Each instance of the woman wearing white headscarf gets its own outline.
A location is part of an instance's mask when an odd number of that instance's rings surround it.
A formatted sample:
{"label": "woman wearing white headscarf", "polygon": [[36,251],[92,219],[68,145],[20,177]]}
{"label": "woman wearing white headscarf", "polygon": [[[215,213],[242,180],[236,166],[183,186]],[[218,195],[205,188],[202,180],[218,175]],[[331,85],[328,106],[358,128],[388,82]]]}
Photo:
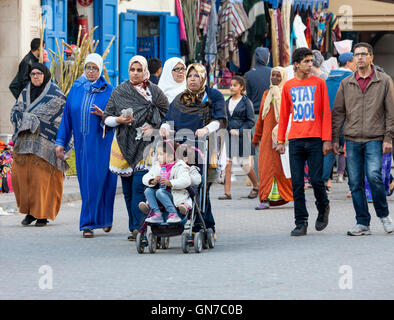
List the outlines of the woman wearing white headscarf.
{"label": "woman wearing white headscarf", "polygon": [[186,66],[184,62],[181,58],[174,57],[169,59],[165,62],[161,76],[158,84],[159,88],[163,91],[167,98],[170,104],[177,95],[183,92],[186,88]]}
{"label": "woman wearing white headscarf", "polygon": [[111,230],[113,219],[113,208],[116,189],[117,176],[109,171],[109,163],[111,147],[113,136],[113,130],[108,130],[104,138],[101,120],[101,116],[111,95],[113,88],[102,75],[103,61],[100,55],[94,53],[87,56],[84,65],[85,72],[73,85],[68,95],[56,141],[56,154],[60,159],[64,159],[64,155],[69,142],[73,135],[76,161],[76,166],[82,202],[80,221],[80,229],[86,239],[94,236],[93,229],[103,228],[106,233]]}
{"label": "woman wearing white headscarf", "polygon": [[260,111],[258,119],[256,123],[255,132],[252,141],[255,148],[259,147],[260,141],[258,168],[259,179],[260,183],[259,188],[259,196],[260,204],[254,209],[259,210],[268,209],[267,202],[272,206],[281,205],[293,200],[291,180],[286,178],[283,171],[280,155],[275,150],[277,126],[279,118],[282,88],[287,79],[287,71],[281,67],[274,67],[271,72],[271,80],[270,89],[264,92],[260,107]]}
{"label": "woman wearing white headscarf", "polygon": [[[144,158],[144,151],[151,141],[148,137],[152,135],[153,129],[159,129],[160,124],[169,107],[168,100],[160,88],[156,85],[149,81],[149,74],[147,61],[143,56],[137,55],[132,58],[129,63],[129,79],[119,85],[113,92],[109,100],[103,116],[104,123],[109,127],[116,127],[116,138],[122,155],[131,167],[132,172],[132,176],[122,176],[122,182],[123,192],[129,216],[129,229],[132,234],[127,238],[134,241],[144,220],[144,216],[138,206],[139,202],[146,202],[144,193],[145,187],[142,182],[142,178],[149,170],[151,166],[151,160],[147,157]],[[130,108],[133,110],[133,116],[126,117],[122,114],[122,110]],[[142,137],[138,134],[142,132]]]}

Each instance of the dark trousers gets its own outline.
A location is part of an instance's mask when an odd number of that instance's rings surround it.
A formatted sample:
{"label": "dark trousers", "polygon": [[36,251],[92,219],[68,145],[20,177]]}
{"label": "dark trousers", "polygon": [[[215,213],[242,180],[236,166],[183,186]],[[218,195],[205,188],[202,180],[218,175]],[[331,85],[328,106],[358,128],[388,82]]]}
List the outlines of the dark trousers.
{"label": "dark trousers", "polygon": [[294,201],[295,223],[298,224],[304,223],[308,221],[308,212],[306,208],[304,184],[304,169],[305,163],[307,160],[309,171],[309,175],[316,201],[315,203],[319,213],[323,213],[329,202],[322,177],[323,165],[323,156],[322,147],[323,143],[320,138],[304,138],[300,139],[290,139],[289,146],[290,168],[291,172],[293,195]]}
{"label": "dark trousers", "polygon": [[144,221],[145,216],[141,211],[138,206],[139,202],[145,202],[146,200],[144,192],[146,187],[142,182],[142,177],[149,171],[137,171],[133,173],[131,177],[122,177],[122,187],[125,201],[129,217],[129,229],[131,233],[134,230],[138,230],[141,226]]}

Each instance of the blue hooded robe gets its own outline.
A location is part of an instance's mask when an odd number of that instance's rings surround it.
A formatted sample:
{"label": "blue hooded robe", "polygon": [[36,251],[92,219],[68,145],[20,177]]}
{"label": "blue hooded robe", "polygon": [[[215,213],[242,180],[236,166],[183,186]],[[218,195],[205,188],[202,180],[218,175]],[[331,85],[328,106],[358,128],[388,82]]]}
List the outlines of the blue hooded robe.
{"label": "blue hooded robe", "polygon": [[108,100],[114,88],[102,76],[94,83],[90,82],[84,75],[76,80],[69,93],[66,101],[60,126],[57,134],[56,145],[66,147],[73,134],[76,160],[76,167],[82,202],[80,221],[80,230],[104,228],[112,226],[113,218],[113,209],[116,190],[117,176],[109,171],[109,165],[111,146],[113,140],[114,130],[108,131],[103,139],[103,130],[101,118],[94,114],[91,114],[93,104],[97,106],[104,111]]}

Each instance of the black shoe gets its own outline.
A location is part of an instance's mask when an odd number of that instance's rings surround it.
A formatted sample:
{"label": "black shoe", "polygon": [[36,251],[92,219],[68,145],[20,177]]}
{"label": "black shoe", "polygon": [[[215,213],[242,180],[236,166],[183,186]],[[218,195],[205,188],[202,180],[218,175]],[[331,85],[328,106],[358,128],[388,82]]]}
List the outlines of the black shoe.
{"label": "black shoe", "polygon": [[306,222],[298,224],[297,223],[295,229],[292,230],[291,235],[292,236],[304,236],[308,233],[307,232],[308,223]]}
{"label": "black shoe", "polygon": [[325,229],[327,227],[328,223],[328,219],[330,211],[330,207],[328,204],[327,206],[324,211],[324,212],[318,214],[318,216],[315,223],[315,228],[317,231],[321,231]]}
{"label": "black shoe", "polygon": [[47,225],[48,221],[47,219],[38,219],[35,225],[37,227],[42,227]]}
{"label": "black shoe", "polygon": [[26,226],[31,224],[33,221],[38,220],[32,216],[28,214],[27,214],[25,218],[23,219],[21,223]]}

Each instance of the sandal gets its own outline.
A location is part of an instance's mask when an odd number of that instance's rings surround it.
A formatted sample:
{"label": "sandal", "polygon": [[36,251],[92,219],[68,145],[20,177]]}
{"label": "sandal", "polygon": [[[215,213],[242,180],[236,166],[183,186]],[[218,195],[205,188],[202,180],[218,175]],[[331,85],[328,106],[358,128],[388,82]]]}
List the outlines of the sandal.
{"label": "sandal", "polygon": [[94,236],[93,230],[87,228],[83,230],[83,237],[86,238],[93,238]]}
{"label": "sandal", "polygon": [[113,226],[108,226],[110,227],[103,228],[103,231],[107,233],[109,233],[111,231],[112,227]]}
{"label": "sandal", "polygon": [[257,188],[253,188],[249,194],[248,197],[250,199],[254,199],[258,196],[259,192],[259,189]]}
{"label": "sandal", "polygon": [[222,196],[218,197],[219,200],[231,200],[232,199],[231,195],[230,195],[226,193]]}

